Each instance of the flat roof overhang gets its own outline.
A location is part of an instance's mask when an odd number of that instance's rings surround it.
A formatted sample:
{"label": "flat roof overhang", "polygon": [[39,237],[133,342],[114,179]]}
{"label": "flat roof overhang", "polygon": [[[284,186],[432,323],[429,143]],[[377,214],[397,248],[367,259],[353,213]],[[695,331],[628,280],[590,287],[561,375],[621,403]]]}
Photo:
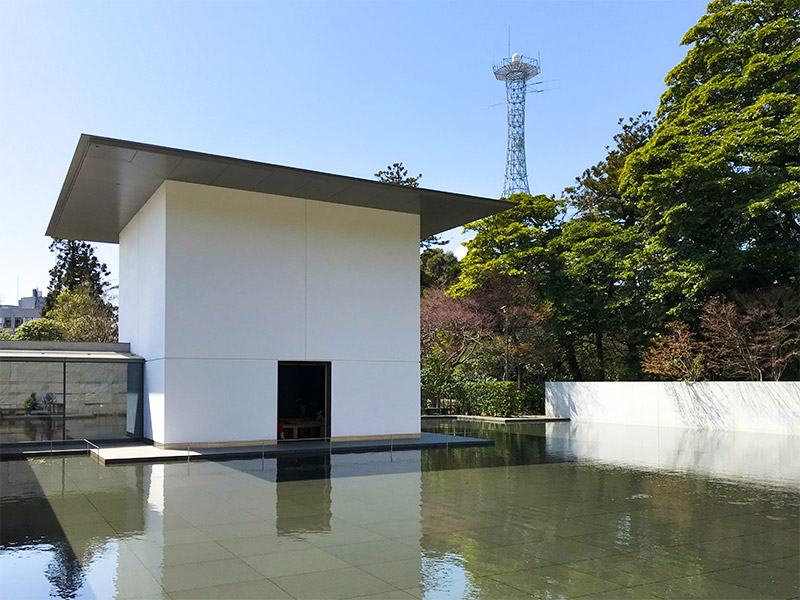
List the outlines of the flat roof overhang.
{"label": "flat roof overhang", "polygon": [[403,186],[270,164],[83,134],[80,138],[46,233],[52,237],[118,244],[120,232],[164,181],[170,180],[407,213],[420,215],[420,240],[427,237],[508,209],[514,203],[479,197]]}
{"label": "flat roof overhang", "polygon": [[88,362],[121,363],[135,363],[144,362],[144,358],[130,352],[130,343],[124,343],[51,342],[25,341],[0,341],[0,362]]}

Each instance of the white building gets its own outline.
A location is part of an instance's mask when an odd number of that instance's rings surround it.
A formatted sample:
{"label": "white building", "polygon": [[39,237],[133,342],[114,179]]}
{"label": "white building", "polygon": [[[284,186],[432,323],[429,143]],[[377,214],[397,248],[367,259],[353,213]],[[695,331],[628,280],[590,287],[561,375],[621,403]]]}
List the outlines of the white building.
{"label": "white building", "polygon": [[[46,233],[61,238],[120,243],[120,339],[131,343],[131,351],[145,358],[144,435],[159,445],[242,444],[278,439],[279,421],[285,436],[344,439],[419,435],[419,239],[506,209],[510,205],[499,201],[389,184],[167,148],[82,135]],[[230,292],[246,290],[253,303],[245,310],[228,311]]]}

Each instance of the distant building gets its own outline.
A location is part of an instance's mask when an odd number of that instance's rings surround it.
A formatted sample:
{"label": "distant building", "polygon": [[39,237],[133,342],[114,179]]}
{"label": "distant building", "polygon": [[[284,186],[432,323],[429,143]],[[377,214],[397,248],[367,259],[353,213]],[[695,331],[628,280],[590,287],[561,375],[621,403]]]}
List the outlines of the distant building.
{"label": "distant building", "polygon": [[11,333],[15,333],[16,329],[25,322],[40,318],[40,312],[44,304],[44,297],[38,289],[32,289],[32,296],[20,298],[17,305],[0,305],[0,328],[11,331]]}

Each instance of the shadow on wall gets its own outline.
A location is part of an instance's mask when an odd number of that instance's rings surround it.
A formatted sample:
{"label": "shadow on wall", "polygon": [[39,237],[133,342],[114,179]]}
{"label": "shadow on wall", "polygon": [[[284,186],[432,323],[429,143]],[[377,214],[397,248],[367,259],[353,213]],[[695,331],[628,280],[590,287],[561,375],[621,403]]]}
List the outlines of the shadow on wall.
{"label": "shadow on wall", "polygon": [[546,386],[546,412],[548,416],[567,417],[572,420],[639,425],[800,435],[800,382],[549,382]]}
{"label": "shadow on wall", "polygon": [[554,416],[563,418],[578,419],[584,417],[598,415],[602,410],[602,404],[600,396],[592,389],[593,382],[589,382],[585,385],[564,384],[564,382],[554,385],[548,382],[546,386],[546,396],[545,403],[547,416]]}
{"label": "shadow on wall", "polygon": [[800,435],[800,382],[764,382],[759,386],[763,397],[759,399],[753,395],[745,393],[740,394],[740,403],[743,418],[756,418],[763,417],[764,407],[768,405],[770,413],[783,424],[785,433]]}
{"label": "shadow on wall", "polygon": [[683,426],[692,428],[724,430],[759,431],[787,434],[800,434],[800,383],[794,382],[696,382],[692,383],[674,383],[664,384],[665,395],[672,403]]}
{"label": "shadow on wall", "polygon": [[730,430],[735,428],[734,412],[732,406],[737,399],[713,382],[682,382],[664,384],[666,396],[672,401],[680,420],[684,427],[703,429]]}

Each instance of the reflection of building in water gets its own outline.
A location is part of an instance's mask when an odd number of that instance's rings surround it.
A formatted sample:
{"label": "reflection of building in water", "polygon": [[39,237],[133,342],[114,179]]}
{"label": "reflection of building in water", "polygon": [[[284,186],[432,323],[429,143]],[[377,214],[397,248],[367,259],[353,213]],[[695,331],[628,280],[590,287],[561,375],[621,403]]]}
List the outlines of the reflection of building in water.
{"label": "reflection of building in water", "polygon": [[[120,473],[121,477],[103,477],[100,488],[92,492],[90,504],[82,490],[76,487],[76,480],[85,485],[86,476],[96,476],[91,459],[79,460],[73,458],[41,461],[9,461],[4,463],[2,488],[4,494],[3,513],[0,522],[0,551],[35,545],[49,557],[43,575],[46,579],[27,581],[24,590],[28,597],[45,597],[55,594],[63,598],[73,598],[87,583],[87,567],[110,552],[117,554],[118,569],[134,562],[135,557],[126,554],[123,547],[117,548],[117,531],[124,531],[127,536],[144,532],[143,490],[143,466],[131,467]],[[108,524],[113,512],[114,529]],[[95,506],[110,511],[104,515]],[[93,591],[104,597],[98,590],[92,587]]]}
{"label": "reflection of building in water", "polygon": [[102,467],[87,456],[34,462],[0,462],[4,495],[3,518],[0,522],[0,549],[26,547],[27,557],[34,543],[39,561],[27,561],[28,568],[9,588],[4,581],[3,593],[13,597],[134,597],[163,594],[163,587],[176,583],[174,573],[187,565],[187,549],[221,553],[220,546],[235,554],[240,562],[252,556],[278,555],[290,548],[313,545],[356,566],[402,589],[417,587],[423,562],[420,556],[420,451],[324,456],[294,461],[273,459]]}
{"label": "reflection of building in water", "polygon": [[276,477],[276,527],[279,534],[296,534],[306,532],[321,532],[330,531],[332,511],[331,506],[331,455],[301,457],[282,457],[276,459],[277,472]]}

